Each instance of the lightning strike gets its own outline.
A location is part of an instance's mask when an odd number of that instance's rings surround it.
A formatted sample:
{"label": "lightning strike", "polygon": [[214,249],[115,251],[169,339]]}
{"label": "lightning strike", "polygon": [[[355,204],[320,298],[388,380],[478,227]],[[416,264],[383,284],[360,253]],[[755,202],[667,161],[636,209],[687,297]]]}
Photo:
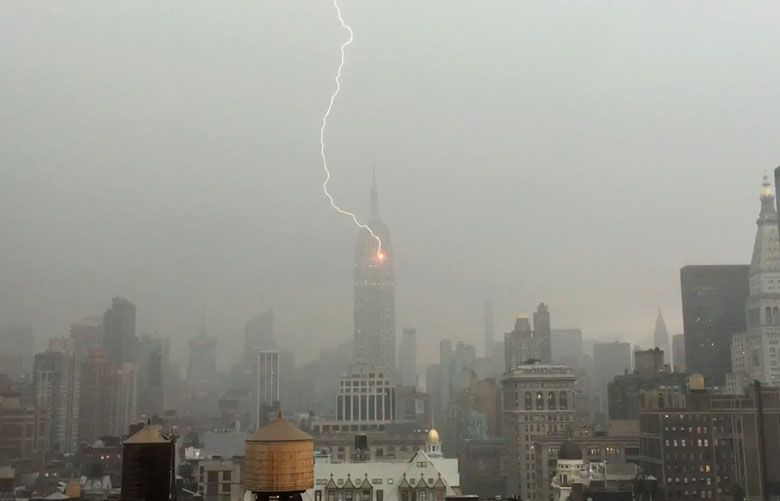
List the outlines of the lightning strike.
{"label": "lightning strike", "polygon": [[354,214],[341,208],[336,204],[332,195],[328,190],[328,185],[331,175],[327,162],[325,151],[325,143],[324,136],[328,118],[332,110],[335,100],[341,89],[340,81],[345,61],[345,49],[353,42],[354,36],[352,29],[345,22],[338,4],[338,0],[332,0],[340,22],[343,28],[348,32],[349,36],[347,40],[340,46],[340,61],[335,79],[336,86],[335,91],[331,94],[328,107],[322,118],[322,124],[320,132],[321,154],[322,163],[325,174],[325,178],[322,184],[323,190],[330,203],[331,207],[339,213],[351,218],[355,225],[360,228],[367,230],[370,234],[378,243],[377,254],[377,259],[382,262],[385,256],[382,250],[382,242],[378,235],[366,224],[361,223]]}

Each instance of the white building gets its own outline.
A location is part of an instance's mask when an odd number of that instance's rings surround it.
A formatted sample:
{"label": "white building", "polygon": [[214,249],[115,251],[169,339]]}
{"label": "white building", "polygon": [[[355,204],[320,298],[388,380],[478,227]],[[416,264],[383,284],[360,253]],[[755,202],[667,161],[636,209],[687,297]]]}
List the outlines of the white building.
{"label": "white building", "polygon": [[[750,381],[758,380],[765,384],[774,385],[780,384],[780,361],[778,351],[780,347],[780,236],[778,232],[778,216],[774,206],[774,191],[765,174],[760,197],[761,209],[757,222],[757,230],[749,274],[749,296],[746,301],[746,311],[747,329],[743,336],[744,368],[734,367],[738,386]],[[733,360],[742,361],[732,353]],[[739,344],[739,338],[734,341]]]}
{"label": "white building", "polygon": [[584,460],[580,449],[573,441],[567,441],[562,444],[557,461],[556,473],[553,477],[551,484],[553,494],[552,501],[568,501],[575,485],[580,484],[585,488],[589,487],[592,482],[596,482],[604,488],[615,487],[630,487],[638,472],[638,466],[632,463],[622,463],[613,464],[605,462],[589,462]]}
{"label": "white building", "polygon": [[314,468],[315,486],[303,494],[304,501],[444,501],[445,496],[460,495],[460,479],[457,458],[442,458],[440,438],[436,430],[430,430],[427,437],[425,450],[419,450],[411,460],[403,462],[383,461],[331,463],[328,458],[316,458]]}

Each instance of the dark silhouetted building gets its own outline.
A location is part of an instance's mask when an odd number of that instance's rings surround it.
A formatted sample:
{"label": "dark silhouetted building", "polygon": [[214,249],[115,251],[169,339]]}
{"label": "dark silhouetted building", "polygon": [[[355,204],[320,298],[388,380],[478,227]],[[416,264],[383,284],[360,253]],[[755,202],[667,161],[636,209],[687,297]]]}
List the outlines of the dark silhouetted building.
{"label": "dark silhouetted building", "polygon": [[123,442],[122,465],[121,500],[129,501],[165,500],[169,499],[174,463],[174,443],[155,426],[148,425]]}
{"label": "dark silhouetted building", "polygon": [[677,334],[672,337],[673,370],[676,372],[686,373],[685,341],[685,338],[683,334]]}
{"label": "dark silhouetted building", "polygon": [[[640,419],[640,463],[646,474],[656,477],[665,488],[665,499],[670,501],[696,499],[771,499],[770,495],[780,495],[780,463],[774,458],[780,449],[780,388],[764,388],[759,392],[753,387],[748,390],[748,396],[715,394],[706,390],[693,390],[685,394],[672,394],[656,390],[643,392]],[[766,471],[766,485],[762,480]]]}
{"label": "dark silhouetted building", "polygon": [[748,275],[749,265],[722,265],[700,266],[685,266],[680,271],[681,281],[682,306],[685,345],[686,367],[688,372],[701,374],[709,386],[723,386],[726,381],[726,374],[732,372],[731,353],[731,336],[746,331],[745,303],[749,293]]}
{"label": "dark silhouetted building", "polygon": [[667,392],[685,393],[686,387],[686,376],[682,373],[673,373],[668,365],[664,364],[664,354],[659,348],[634,352],[635,362],[635,369],[633,373],[615,376],[608,386],[608,396],[609,416],[610,420],[635,420],[639,418],[641,392],[654,389],[662,389]]}

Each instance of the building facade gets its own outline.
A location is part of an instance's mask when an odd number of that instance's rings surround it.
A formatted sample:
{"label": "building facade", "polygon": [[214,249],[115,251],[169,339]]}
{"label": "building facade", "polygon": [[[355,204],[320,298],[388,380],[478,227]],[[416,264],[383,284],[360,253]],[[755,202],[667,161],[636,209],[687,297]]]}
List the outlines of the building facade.
{"label": "building facade", "polygon": [[355,363],[367,365],[373,369],[393,372],[396,366],[395,294],[394,254],[387,225],[380,219],[377,188],[375,181],[371,188],[369,217],[366,223],[381,241],[381,252],[377,239],[364,229],[360,231],[356,251],[354,278],[354,317]]}
{"label": "building facade", "polygon": [[[746,383],[756,380],[773,385],[780,384],[780,362],[778,350],[780,346],[780,235],[778,229],[778,218],[775,207],[773,190],[765,174],[760,197],[761,207],[757,223],[757,230],[749,273],[749,295],[746,301],[746,329],[743,336],[744,360],[744,373],[734,371],[737,376],[737,386],[742,387]],[[747,379],[739,380],[744,375]]]}
{"label": "building facade", "polygon": [[687,371],[685,357],[685,339],[683,334],[677,334],[672,337],[672,359],[674,372],[684,373]]}
{"label": "building facade", "polygon": [[665,488],[665,499],[671,501],[698,498],[721,500],[744,499],[762,499],[780,485],[780,464],[771,455],[780,449],[780,388],[759,388],[751,388],[748,396],[719,394],[703,390],[693,390],[681,395],[667,395],[655,390],[643,393],[640,420],[640,463],[646,474],[656,477]]}
{"label": "building facade", "polygon": [[511,496],[519,496],[523,499],[536,499],[538,491],[542,487],[539,482],[548,481],[536,477],[536,454],[533,441],[538,437],[554,433],[566,434],[574,426],[576,417],[575,402],[575,391],[576,377],[572,369],[567,366],[536,363],[528,365],[519,365],[504,374],[502,381],[503,401],[503,433],[507,443],[507,462],[509,474],[507,480],[507,494]]}
{"label": "building facade", "polygon": [[33,382],[36,400],[39,407],[48,409],[49,415],[49,432],[48,445],[52,450],[62,452],[76,452],[78,440],[78,409],[79,389],[76,359],[74,351],[74,341],[70,338],[60,338],[52,340],[48,351],[36,354],[34,360],[34,373]]}
{"label": "building facade", "polygon": [[534,333],[539,343],[539,359],[544,363],[552,363],[551,338],[551,329],[549,307],[545,304],[540,302],[536,311],[533,315]]}
{"label": "building facade", "polygon": [[446,497],[461,495],[458,459],[442,458],[440,440],[436,430],[430,430],[426,438],[424,446],[419,448],[408,461],[383,460],[378,458],[360,462],[334,461],[326,454],[315,455],[314,471],[315,483],[314,488],[306,491],[302,496],[304,501],[444,501]]}
{"label": "building facade", "polygon": [[681,281],[682,306],[685,346],[686,366],[688,372],[701,374],[710,385],[716,386],[725,385],[726,374],[732,372],[731,357],[731,335],[746,331],[745,305],[749,290],[749,265],[716,265],[714,266],[687,266],[682,268],[680,273]]}
{"label": "building facade", "polygon": [[516,367],[524,364],[528,361],[535,360],[540,360],[540,356],[541,342],[532,329],[528,316],[523,314],[518,316],[515,321],[515,325],[513,331],[506,333],[504,337],[505,359],[505,370],[509,371]]}
{"label": "building facade", "polygon": [[258,351],[256,355],[257,357],[257,367],[256,371],[257,377],[256,385],[257,419],[258,427],[262,426],[269,421],[269,415],[278,408],[280,392],[279,351]]}

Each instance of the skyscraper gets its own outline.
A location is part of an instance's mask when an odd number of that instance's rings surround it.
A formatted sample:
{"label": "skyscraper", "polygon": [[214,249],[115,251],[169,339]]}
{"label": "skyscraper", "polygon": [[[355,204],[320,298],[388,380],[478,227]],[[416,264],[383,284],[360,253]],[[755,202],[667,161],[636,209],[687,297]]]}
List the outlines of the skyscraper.
{"label": "skyscraper", "polygon": [[136,306],[125,298],[114,297],[112,301],[112,307],[105,312],[103,319],[103,347],[109,359],[113,362],[118,363],[136,360],[137,341],[136,332]]}
{"label": "skyscraper", "polygon": [[533,322],[534,334],[539,343],[539,359],[544,363],[551,363],[552,359],[551,350],[551,331],[550,316],[548,306],[543,303],[539,303],[536,311],[533,315]]}
{"label": "skyscraper", "polygon": [[33,383],[37,404],[41,407],[49,410],[49,447],[53,450],[66,453],[75,452],[77,444],[78,405],[79,391],[73,340],[69,338],[56,338],[51,340],[49,348],[46,352],[36,354],[34,360],[34,376]]}
{"label": "skyscraper", "polygon": [[279,351],[270,351],[262,350],[256,352],[257,367],[256,371],[257,375],[256,395],[257,405],[257,419],[258,427],[268,423],[268,414],[276,407],[279,402],[279,385],[280,381],[279,366]]}
{"label": "skyscraper", "polygon": [[774,206],[774,192],[765,174],[760,197],[761,209],[757,222],[758,226],[749,273],[749,294],[746,304],[746,321],[747,327],[744,337],[745,360],[748,379],[744,383],[756,380],[772,385],[780,384],[780,363],[777,352],[780,341],[780,248],[778,244],[780,237],[778,229],[778,216]]}
{"label": "skyscraper", "polygon": [[530,361],[539,359],[540,345],[539,339],[535,335],[532,329],[527,315],[521,314],[516,318],[514,330],[505,334],[504,338],[505,354],[505,370],[510,371],[515,367],[526,363]]}
{"label": "skyscraper", "polygon": [[671,352],[669,344],[669,335],[660,307],[659,307],[655,324],[654,333],[654,347],[656,347],[663,351],[664,355],[664,364],[671,364]]}
{"label": "skyscraper", "polygon": [[157,415],[162,416],[165,406],[165,376],[170,367],[170,344],[168,338],[157,338],[145,335],[140,338],[138,354],[139,371],[138,376],[138,414],[150,417]]}
{"label": "skyscraper", "polygon": [[682,307],[687,371],[691,373],[699,373],[704,376],[706,385],[724,385],[727,373],[732,372],[731,353],[731,336],[746,330],[745,309],[745,302],[749,292],[748,277],[749,265],[718,265],[714,266],[685,266],[681,270]]}
{"label": "skyscraper", "polygon": [[354,317],[355,363],[392,372],[396,365],[395,315],[395,293],[394,254],[387,225],[380,219],[377,187],[374,181],[370,196],[370,211],[367,224],[382,241],[382,252],[378,254],[378,243],[367,230],[361,230],[358,238],[354,277]]}
{"label": "skyscraper", "polygon": [[545,477],[539,478],[536,474],[536,451],[532,440],[539,436],[548,436],[556,433],[566,436],[574,426],[576,413],[575,406],[575,386],[577,378],[572,369],[561,365],[542,364],[536,363],[517,365],[505,373],[501,381],[503,389],[503,427],[508,450],[508,495],[524,499],[544,499],[538,496],[538,492],[549,479]]}
{"label": "skyscraper", "polygon": [[400,376],[399,380],[401,385],[409,387],[417,387],[417,352],[416,329],[411,328],[403,329],[402,337],[399,345],[398,354],[399,370]]}
{"label": "skyscraper", "polygon": [[88,355],[81,368],[80,375],[79,419],[78,430],[78,442],[83,443],[93,443],[100,435],[110,435],[114,433],[116,418],[116,396],[117,376],[114,367],[106,355],[102,350],[94,350]]}

